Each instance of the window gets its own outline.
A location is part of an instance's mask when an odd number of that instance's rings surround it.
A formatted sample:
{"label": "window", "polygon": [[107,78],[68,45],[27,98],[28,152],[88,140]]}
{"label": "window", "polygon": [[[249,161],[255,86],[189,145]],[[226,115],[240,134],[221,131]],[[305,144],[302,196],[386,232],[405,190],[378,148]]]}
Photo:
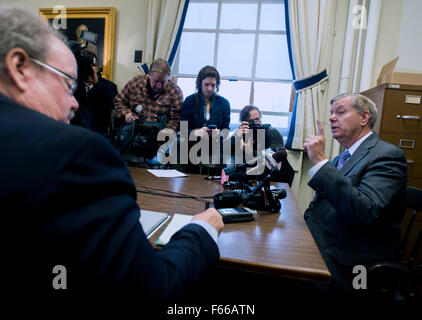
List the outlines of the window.
{"label": "window", "polygon": [[200,69],[206,65],[215,66],[219,72],[221,77],[220,94],[230,101],[232,111],[231,128],[237,127],[240,110],[246,105],[251,104],[259,107],[263,115],[263,123],[270,123],[281,130],[282,134],[286,136],[289,123],[289,111],[292,79],[288,55],[285,21],[284,0],[191,0],[189,5],[181,39],[173,68],[173,74],[178,77],[178,83],[183,91],[185,97],[195,92],[195,79]]}

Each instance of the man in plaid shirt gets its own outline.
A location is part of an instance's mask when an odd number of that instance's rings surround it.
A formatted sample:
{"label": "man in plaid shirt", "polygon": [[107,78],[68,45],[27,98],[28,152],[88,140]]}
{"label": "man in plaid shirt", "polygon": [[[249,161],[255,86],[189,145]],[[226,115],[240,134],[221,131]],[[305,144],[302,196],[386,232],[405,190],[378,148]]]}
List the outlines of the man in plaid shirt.
{"label": "man in plaid shirt", "polygon": [[167,119],[167,127],[177,132],[179,128],[181,111],[183,100],[183,95],[181,89],[169,79],[170,75],[170,67],[167,61],[163,59],[157,59],[151,64],[149,74],[137,76],[131,79],[114,99],[114,105],[116,112],[115,116],[117,120],[123,120],[127,123],[130,123],[138,117],[137,113],[142,109],[142,114],[146,116],[145,120],[155,122],[159,121],[159,115],[166,115]]}

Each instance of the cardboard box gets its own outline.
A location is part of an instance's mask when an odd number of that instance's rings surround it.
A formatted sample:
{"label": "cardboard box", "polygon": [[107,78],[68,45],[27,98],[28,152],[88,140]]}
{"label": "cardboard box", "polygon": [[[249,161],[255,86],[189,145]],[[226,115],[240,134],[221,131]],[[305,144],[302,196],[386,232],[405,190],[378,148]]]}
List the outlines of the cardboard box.
{"label": "cardboard box", "polygon": [[383,67],[377,80],[377,85],[386,83],[408,84],[413,85],[422,85],[422,73],[412,73],[394,72],[394,69],[399,58],[398,56],[392,60],[383,66]]}

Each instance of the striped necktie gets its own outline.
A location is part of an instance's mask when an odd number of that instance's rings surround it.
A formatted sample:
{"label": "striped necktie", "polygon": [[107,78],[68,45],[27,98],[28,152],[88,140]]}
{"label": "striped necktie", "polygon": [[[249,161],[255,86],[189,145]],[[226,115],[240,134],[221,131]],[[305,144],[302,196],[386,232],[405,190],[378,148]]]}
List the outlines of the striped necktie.
{"label": "striped necktie", "polygon": [[345,150],[340,156],[340,157],[339,161],[337,165],[337,169],[341,169],[345,163],[350,157],[351,156],[348,150]]}

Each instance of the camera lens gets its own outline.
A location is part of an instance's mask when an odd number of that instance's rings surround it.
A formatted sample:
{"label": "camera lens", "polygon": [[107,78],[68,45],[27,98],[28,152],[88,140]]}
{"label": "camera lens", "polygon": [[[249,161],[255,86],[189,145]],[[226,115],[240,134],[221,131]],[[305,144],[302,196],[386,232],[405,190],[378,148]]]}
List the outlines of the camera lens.
{"label": "camera lens", "polygon": [[248,124],[251,129],[258,129],[264,127],[256,120],[252,120],[251,122],[250,120]]}

